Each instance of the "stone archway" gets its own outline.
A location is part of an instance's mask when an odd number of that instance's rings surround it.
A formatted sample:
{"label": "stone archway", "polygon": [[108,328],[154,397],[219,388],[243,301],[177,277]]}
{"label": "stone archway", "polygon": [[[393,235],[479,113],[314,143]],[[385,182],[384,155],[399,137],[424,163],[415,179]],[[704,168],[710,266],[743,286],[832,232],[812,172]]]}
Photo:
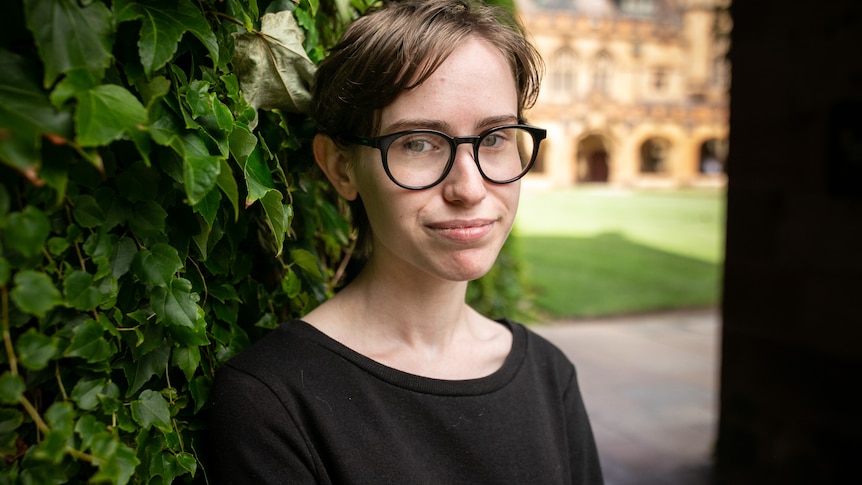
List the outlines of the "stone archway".
{"label": "stone archway", "polygon": [[581,140],[578,144],[577,148],[576,173],[576,181],[580,183],[605,183],[609,181],[610,175],[610,155],[607,143],[601,135],[589,135]]}
{"label": "stone archway", "polygon": [[727,146],[727,140],[712,138],[705,141],[700,145],[698,167],[698,172],[702,174],[710,175],[722,173],[726,172]]}
{"label": "stone archway", "polygon": [[657,174],[666,173],[669,169],[668,164],[669,154],[671,147],[671,143],[668,139],[661,137],[648,138],[641,146],[640,151],[640,172],[643,174]]}

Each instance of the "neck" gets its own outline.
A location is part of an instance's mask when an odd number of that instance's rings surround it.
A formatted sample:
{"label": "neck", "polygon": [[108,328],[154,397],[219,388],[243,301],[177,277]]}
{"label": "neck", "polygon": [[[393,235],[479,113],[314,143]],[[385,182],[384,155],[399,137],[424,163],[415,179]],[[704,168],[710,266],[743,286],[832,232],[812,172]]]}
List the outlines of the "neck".
{"label": "neck", "polygon": [[400,272],[390,267],[383,271],[372,263],[368,265],[356,279],[334,297],[307,315],[304,319],[332,338],[357,352],[385,365],[413,374],[440,379],[465,379],[486,376],[500,368],[511,346],[511,334],[502,327],[481,316],[465,303],[467,282],[447,281],[410,268]]}
{"label": "neck", "polygon": [[451,340],[457,331],[466,328],[475,312],[465,304],[467,282],[456,282],[443,280],[426,275],[408,274],[389,271],[381,271],[370,261],[369,264],[350,286],[343,290],[346,301],[356,313],[357,319],[367,332],[375,332],[378,336],[396,340],[411,347],[443,347]]}

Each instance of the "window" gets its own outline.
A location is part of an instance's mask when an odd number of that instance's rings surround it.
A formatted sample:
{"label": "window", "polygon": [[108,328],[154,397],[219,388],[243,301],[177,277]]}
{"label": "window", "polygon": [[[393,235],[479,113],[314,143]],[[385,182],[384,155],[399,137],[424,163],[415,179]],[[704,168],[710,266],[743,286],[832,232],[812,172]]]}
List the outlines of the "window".
{"label": "window", "polygon": [[605,51],[601,51],[596,55],[593,77],[593,87],[594,91],[604,94],[609,94],[610,81],[612,65],[612,60],[610,55]]}
{"label": "window", "polygon": [[564,95],[574,97],[576,90],[576,54],[571,48],[563,47],[554,54],[551,63],[551,91],[555,96]]}
{"label": "window", "polygon": [[667,89],[668,85],[668,69],[664,67],[658,67],[653,70],[653,78],[652,82],[653,88],[656,93],[663,93]]}

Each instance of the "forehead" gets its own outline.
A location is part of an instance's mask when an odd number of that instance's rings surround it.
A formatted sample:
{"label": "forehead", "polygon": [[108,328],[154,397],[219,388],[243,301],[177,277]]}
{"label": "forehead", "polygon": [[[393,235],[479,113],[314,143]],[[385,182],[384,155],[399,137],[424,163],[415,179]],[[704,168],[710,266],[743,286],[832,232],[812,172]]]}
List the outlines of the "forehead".
{"label": "forehead", "polygon": [[518,106],[517,85],[510,65],[499,49],[485,41],[477,39],[469,39],[455,49],[429,78],[417,87],[404,91],[388,106],[382,110],[380,118],[381,133],[392,132],[391,128],[398,126],[405,129],[425,126],[403,126],[414,120],[426,120],[464,130],[473,131],[483,120],[504,118],[517,120]]}

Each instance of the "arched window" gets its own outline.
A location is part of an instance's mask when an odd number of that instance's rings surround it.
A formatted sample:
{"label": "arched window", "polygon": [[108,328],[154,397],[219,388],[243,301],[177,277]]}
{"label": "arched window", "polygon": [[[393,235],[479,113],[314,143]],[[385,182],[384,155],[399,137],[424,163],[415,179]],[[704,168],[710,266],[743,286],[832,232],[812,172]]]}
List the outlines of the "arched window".
{"label": "arched window", "polygon": [[727,154],[727,140],[722,140],[715,138],[702,142],[700,149],[700,156],[698,168],[699,173],[710,175],[717,174],[725,172],[725,165]]}
{"label": "arched window", "polygon": [[595,58],[593,77],[593,87],[594,91],[604,94],[609,94],[610,82],[613,61],[610,55],[607,51],[600,51]]}
{"label": "arched window", "polygon": [[568,47],[564,47],[554,52],[550,65],[550,86],[551,92],[555,95],[561,95],[574,96],[576,91],[576,67],[577,59],[574,50]]}
{"label": "arched window", "polygon": [[661,138],[652,138],[647,140],[642,144],[640,153],[641,157],[640,164],[640,169],[641,173],[664,173],[667,169],[667,161],[671,145],[667,139]]}

